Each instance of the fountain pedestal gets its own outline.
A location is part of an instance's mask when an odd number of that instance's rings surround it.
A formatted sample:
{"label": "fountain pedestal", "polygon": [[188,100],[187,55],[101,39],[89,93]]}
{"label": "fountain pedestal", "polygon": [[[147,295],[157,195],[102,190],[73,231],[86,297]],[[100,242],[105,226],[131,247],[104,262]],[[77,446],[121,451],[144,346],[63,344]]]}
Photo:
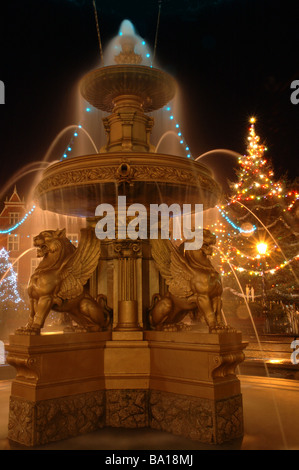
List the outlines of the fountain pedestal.
{"label": "fountain pedestal", "polygon": [[90,432],[106,426],[135,428],[148,427],[161,430],[202,442],[213,444],[224,442],[243,436],[242,400],[239,381],[235,374],[236,365],[243,360],[245,343],[241,342],[241,333],[229,333],[213,334],[197,332],[115,331],[113,332],[28,335],[11,335],[8,350],[8,362],[16,368],[17,374],[12,383],[8,437],[11,441],[28,446],[36,446]]}

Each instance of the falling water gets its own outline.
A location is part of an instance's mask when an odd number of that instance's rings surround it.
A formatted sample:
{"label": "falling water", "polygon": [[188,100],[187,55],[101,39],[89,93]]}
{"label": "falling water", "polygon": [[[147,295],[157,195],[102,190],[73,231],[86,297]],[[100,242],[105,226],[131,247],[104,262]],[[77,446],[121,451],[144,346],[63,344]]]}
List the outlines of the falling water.
{"label": "falling water", "polygon": [[142,37],[137,34],[133,25],[130,20],[123,20],[120,26],[118,35],[111,40],[108,44],[104,51],[105,65],[115,65],[114,57],[121,52],[121,44],[120,40],[122,36],[129,36],[134,37],[135,41],[135,47],[134,49],[136,54],[141,55],[142,58],[141,65],[151,66],[152,64],[153,55],[152,52]]}
{"label": "falling water", "polygon": [[194,160],[197,161],[202,158],[218,153],[220,153],[232,156],[237,158],[242,157],[242,155],[234,151],[226,149],[216,149],[209,151],[199,156]]}
{"label": "falling water", "polygon": [[[47,163],[52,154],[55,147],[59,141],[65,134],[71,130],[78,129],[82,130],[86,136],[87,136],[93,147],[96,153],[98,153],[98,149],[94,141],[88,132],[82,126],[76,125],[69,125],[60,131],[52,142],[45,155],[42,161],[43,164]],[[33,199],[33,192],[39,181],[40,175],[38,175],[31,187],[31,189],[28,196],[28,201],[32,201]],[[53,164],[55,162],[52,162],[47,165]]]}
{"label": "falling water", "polygon": [[[231,269],[244,299],[245,304],[248,311],[249,315],[256,337],[260,351],[264,357],[264,351],[262,347],[258,333],[256,327],[249,305],[241,284],[235,271],[228,259],[219,247],[215,247],[222,255],[225,258]],[[286,450],[288,447],[279,411],[274,391],[271,387],[273,401],[282,438],[283,443]],[[267,377],[270,378],[268,367],[264,359],[263,361]]]}
{"label": "falling water", "polygon": [[70,130],[78,129],[82,130],[89,139],[96,153],[98,153],[98,151],[97,146],[96,146],[94,141],[90,135],[83,127],[79,127],[79,125],[69,125],[60,131],[52,142],[43,159],[44,163],[46,160],[47,162],[50,157],[52,153],[54,148],[62,137]]}
{"label": "falling water", "polygon": [[[48,167],[49,163],[41,161],[39,162],[33,162],[26,165],[20,170],[17,171],[8,181],[1,190],[0,194],[0,198],[2,201],[2,199],[5,195],[11,186],[12,186],[18,181],[24,177],[31,172],[40,171]],[[33,167],[37,166],[37,168]]]}
{"label": "falling water", "polygon": [[166,131],[161,137],[158,142],[155,150],[155,153],[157,153],[159,147],[162,142],[167,135],[174,135],[179,141],[180,139],[180,138],[175,131],[169,130],[171,131]]}

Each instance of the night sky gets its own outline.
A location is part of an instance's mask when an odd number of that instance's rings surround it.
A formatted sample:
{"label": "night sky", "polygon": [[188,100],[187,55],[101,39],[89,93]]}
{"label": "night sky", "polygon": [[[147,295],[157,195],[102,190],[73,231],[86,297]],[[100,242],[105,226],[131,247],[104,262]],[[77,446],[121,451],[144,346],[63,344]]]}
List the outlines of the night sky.
{"label": "night sky", "polygon": [[[290,100],[292,80],[299,80],[299,4],[298,0],[164,0],[162,4],[157,49],[157,57],[162,68],[174,76],[180,87],[183,106],[182,132],[194,157],[216,148],[226,148],[245,154],[248,119],[252,114],[258,118],[256,130],[268,147],[268,155],[273,161],[275,175],[279,177],[288,171],[290,179],[298,175],[299,137],[299,105],[293,105]],[[99,55],[98,44],[92,0],[22,0],[1,2],[0,35],[0,78],[5,84],[5,104],[0,106],[1,144],[0,150],[1,166],[0,183],[1,187],[11,174],[27,163],[42,159],[51,142],[62,128],[75,122],[72,118],[72,91],[82,75],[94,67]],[[149,0],[131,1],[109,0],[97,0],[97,5],[103,45],[116,35],[123,19],[131,20],[139,34],[153,47],[155,36],[159,1]]]}

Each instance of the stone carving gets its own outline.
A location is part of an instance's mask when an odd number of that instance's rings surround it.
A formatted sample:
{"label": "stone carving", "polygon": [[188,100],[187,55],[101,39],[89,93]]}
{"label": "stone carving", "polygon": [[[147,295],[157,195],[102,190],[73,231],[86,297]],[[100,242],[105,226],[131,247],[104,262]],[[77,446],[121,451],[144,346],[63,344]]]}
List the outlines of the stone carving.
{"label": "stone carving", "polygon": [[64,439],[74,436],[91,432],[103,427],[105,423],[105,415],[104,411],[105,397],[105,391],[97,391],[82,394],[40,401],[35,403],[18,397],[11,397],[9,422],[8,431],[8,438],[27,446],[34,445],[42,445],[46,443]]}
{"label": "stone carving", "polygon": [[34,433],[34,403],[33,403],[22,398],[10,396],[10,408],[8,428],[8,438],[21,444],[29,446],[34,444],[33,431]]}
{"label": "stone carving", "polygon": [[134,176],[135,170],[125,161],[123,161],[121,165],[118,168],[115,176],[118,177],[118,183],[127,182],[125,183],[130,183],[132,180]]}
{"label": "stone carving", "polygon": [[240,438],[243,434],[243,420],[242,401],[242,397],[240,393],[238,395],[230,397],[226,399],[216,401],[215,406],[215,413],[217,422],[215,436],[215,441],[220,444],[224,442],[228,441],[234,438]]}
{"label": "stone carving", "polygon": [[170,432],[173,434],[183,436],[190,439],[211,444],[220,444],[235,438],[239,438],[243,433],[243,425],[242,398],[240,394],[224,399],[214,401],[206,398],[192,397],[154,390],[150,392],[150,401],[149,399],[150,410],[149,423],[151,428]]}
{"label": "stone carving", "polygon": [[127,240],[123,241],[115,241],[114,244],[114,250],[121,258],[124,257],[133,257],[137,255],[140,251],[141,247],[139,242],[134,242]]}
{"label": "stone carving", "polygon": [[48,176],[43,181],[39,183],[35,191],[37,197],[41,194],[48,191],[61,187],[69,186],[75,184],[81,184],[99,181],[120,181],[120,175],[131,182],[133,181],[161,181],[181,183],[187,183],[195,186],[199,186],[204,189],[213,192],[218,191],[217,183],[212,180],[192,171],[162,165],[158,166],[144,165],[138,165],[130,166],[130,171],[128,176],[126,172],[122,175],[119,164],[114,166],[104,166],[81,169],[75,169]]}
{"label": "stone carving", "polygon": [[214,357],[215,366],[212,371],[212,378],[219,377],[224,377],[228,375],[231,375],[235,374],[235,370],[238,364],[244,361],[246,355],[241,351],[237,351],[227,354],[223,354],[222,356],[218,356]]}
{"label": "stone carving", "polygon": [[148,392],[147,390],[106,390],[106,426],[118,427],[135,428],[147,426],[148,422],[147,416],[148,414],[147,404]]}
{"label": "stone carving", "polygon": [[191,439],[209,443],[213,442],[213,433],[214,429],[213,416],[213,404],[211,400],[202,398],[188,397],[181,395],[154,390],[150,392],[150,428],[171,432],[172,434],[186,437]]}
{"label": "stone carving", "polygon": [[60,312],[67,312],[80,325],[89,331],[98,331],[108,326],[110,320],[108,309],[104,306],[103,296],[99,295],[99,302],[95,301],[85,289],[84,286],[96,268],[100,254],[100,242],[95,236],[91,229],[82,229],[80,242],[77,248],[66,238],[65,229],[44,231],[34,238],[34,245],[37,249],[37,254],[42,260],[31,277],[29,284],[28,291],[30,302],[30,316],[26,326],[18,329],[15,333],[22,334],[39,334],[51,309]]}
{"label": "stone carving", "polygon": [[7,357],[7,362],[11,365],[16,368],[17,372],[17,378],[21,377],[22,380],[27,380],[33,383],[37,383],[40,377],[41,361],[41,356],[37,355],[31,356],[25,356],[21,354],[13,353],[9,353]]}
{"label": "stone carving", "polygon": [[169,240],[151,240],[152,254],[161,275],[166,281],[170,289],[164,297],[158,296],[158,300],[149,313],[149,318],[151,326],[156,329],[169,330],[178,328],[178,325],[189,312],[194,312],[204,319],[209,328],[210,332],[215,332],[226,328],[222,321],[221,313],[222,303],[221,297],[222,293],[222,284],[220,276],[212,265],[208,257],[212,254],[212,248],[216,241],[216,237],[208,230],[203,230],[203,246],[198,250],[192,250],[186,251],[185,255],[181,255],[179,252]]}

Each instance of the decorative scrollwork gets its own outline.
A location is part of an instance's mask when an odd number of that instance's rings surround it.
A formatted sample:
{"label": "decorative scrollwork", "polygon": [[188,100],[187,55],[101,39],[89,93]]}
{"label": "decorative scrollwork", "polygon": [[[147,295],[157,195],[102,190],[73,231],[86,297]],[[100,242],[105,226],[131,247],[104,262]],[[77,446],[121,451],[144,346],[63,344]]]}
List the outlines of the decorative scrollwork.
{"label": "decorative scrollwork", "polygon": [[245,358],[244,352],[240,351],[230,352],[229,354],[225,354],[213,357],[213,362],[215,363],[215,367],[212,371],[212,378],[219,377],[225,377],[229,375],[234,375],[237,367],[239,363],[243,362]]}

